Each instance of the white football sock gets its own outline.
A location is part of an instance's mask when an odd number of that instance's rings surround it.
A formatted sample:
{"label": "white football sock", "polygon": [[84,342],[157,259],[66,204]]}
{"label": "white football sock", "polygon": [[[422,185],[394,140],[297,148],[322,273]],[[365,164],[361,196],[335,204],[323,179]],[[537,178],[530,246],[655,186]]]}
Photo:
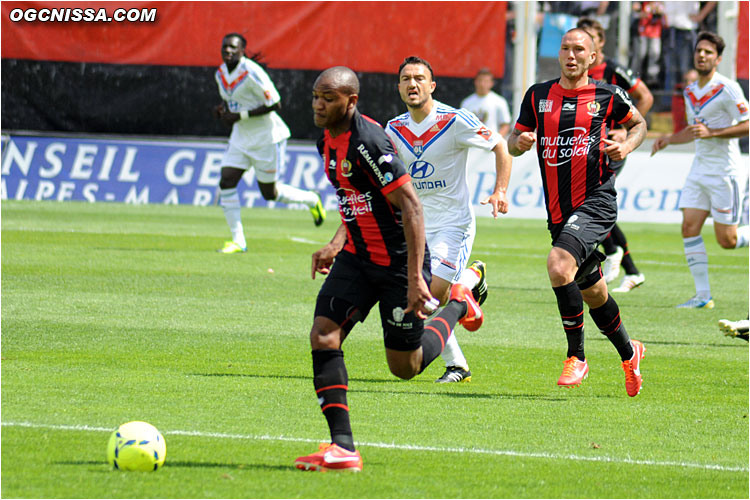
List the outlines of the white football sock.
{"label": "white football sock", "polygon": [[445,363],[446,367],[453,366],[458,366],[468,371],[468,363],[458,343],[455,332],[451,334],[446,342],[445,347],[441,355]]}
{"label": "white football sock", "polygon": [[738,227],[737,232],[737,242],[735,248],[747,247],[750,242],[750,226],[746,225]]}
{"label": "white football sock", "polygon": [[318,200],[318,195],[311,191],[304,190],[285,184],[276,181],[277,198],[274,201],[282,202],[286,204],[299,203],[303,204],[310,208],[314,207]]}
{"label": "white football sock", "polygon": [[708,258],[704,242],[701,236],[683,238],[686,259],[695,283],[696,294],[701,297],[706,299],[711,297],[708,273]]}
{"label": "white football sock", "polygon": [[241,211],[240,200],[237,188],[225,189],[220,190],[220,203],[224,211],[225,217],[231,232],[233,241],[242,248],[246,248],[246,243],[241,218]]}
{"label": "white football sock", "polygon": [[467,268],[463,270],[459,283],[464,285],[471,290],[478,284],[480,279],[476,272],[473,269]]}

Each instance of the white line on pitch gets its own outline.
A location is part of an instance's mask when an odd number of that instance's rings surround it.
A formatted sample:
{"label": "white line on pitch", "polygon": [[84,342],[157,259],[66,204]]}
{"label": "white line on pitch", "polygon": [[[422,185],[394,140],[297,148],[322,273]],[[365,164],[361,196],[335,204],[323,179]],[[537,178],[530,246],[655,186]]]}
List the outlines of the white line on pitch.
{"label": "white line on pitch", "polygon": [[[602,456],[598,457],[558,454],[539,452],[521,452],[509,450],[497,450],[477,448],[421,446],[413,445],[401,445],[393,443],[363,442],[357,441],[358,446],[411,451],[420,451],[444,453],[457,453],[534,458],[541,458],[555,460],[567,460],[612,463],[621,463],[651,466],[665,466],[736,472],[749,472],[747,467],[726,466],[715,464],[706,464],[686,462],[643,460]],[[300,438],[285,436],[251,435],[193,431],[172,430],[163,434],[205,437],[224,439],[318,443],[327,440],[323,439]],[[2,426],[82,431],[112,432],[113,428],[95,427],[84,425],[57,425],[37,424],[26,422],[2,422]]]}

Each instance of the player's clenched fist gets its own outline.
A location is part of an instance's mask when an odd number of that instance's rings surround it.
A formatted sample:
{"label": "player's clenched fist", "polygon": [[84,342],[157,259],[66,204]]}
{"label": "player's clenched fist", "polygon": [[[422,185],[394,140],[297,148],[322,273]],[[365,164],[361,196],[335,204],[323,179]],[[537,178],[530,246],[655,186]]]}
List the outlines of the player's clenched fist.
{"label": "player's clenched fist", "polygon": [[529,151],[533,146],[537,139],[535,132],[522,132],[518,137],[517,145],[518,149],[524,152]]}
{"label": "player's clenched fist", "polygon": [[531,131],[522,132],[516,128],[512,133],[508,140],[508,150],[511,155],[518,156],[530,150],[537,140],[536,133]]}

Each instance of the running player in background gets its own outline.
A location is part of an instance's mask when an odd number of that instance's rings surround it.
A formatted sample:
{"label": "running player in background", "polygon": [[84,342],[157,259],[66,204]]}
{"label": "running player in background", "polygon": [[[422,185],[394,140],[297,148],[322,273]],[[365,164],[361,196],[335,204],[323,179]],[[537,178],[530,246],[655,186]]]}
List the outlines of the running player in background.
{"label": "running player in background", "polygon": [[362,470],[362,459],[354,445],[347,400],[348,376],[341,345],[357,321],[364,321],[372,307],[378,302],[389,370],[399,378],[409,379],[422,372],[440,353],[455,324],[460,321],[471,332],[481,327],[483,316],[469,289],[459,283],[452,287],[450,301],[431,322],[424,324],[425,315],[436,311],[437,303],[430,293],[429,251],[425,242],[422,206],[402,162],[396,155],[391,142],[377,122],[360,114],[357,109],[359,82],[354,72],[348,68],[339,66],[323,71],[315,81],[312,94],[313,115],[316,126],[326,129],[316,145],[323,158],[329,180],[336,190],[342,222],[330,243],[312,255],[312,278],[317,273],[328,275],[318,294],[310,337],[315,391],[330,430],[331,443],[322,443],[317,452],[296,459],[295,466],[303,470]]}
{"label": "running player in background", "polygon": [[[430,289],[432,294],[443,305],[448,302],[453,283],[462,283],[472,290],[480,306],[487,297],[486,265],[477,259],[463,272],[470,256],[476,231],[476,222],[467,180],[467,162],[470,147],[495,152],[496,183],[493,193],[479,203],[491,204],[493,217],[508,211],[506,192],[510,176],[512,159],[508,153],[505,139],[485,126],[470,112],[456,109],[434,100],[432,94],[436,87],[432,67],[426,60],[413,56],[405,59],[399,69],[398,92],[409,111],[388,121],[386,132],[394,144],[401,160],[406,164],[414,186],[423,206],[426,238],[431,256],[432,283]],[[454,334],[449,337],[442,355],[447,369],[436,383],[470,381],[471,375],[467,361]]]}
{"label": "running player in background", "polygon": [[264,200],[303,204],[310,208],[316,227],[323,223],[326,215],[319,195],[311,191],[302,190],[277,181],[285,159],[286,141],[290,136],[290,131],[277,112],[280,108],[280,96],[273,83],[260,65],[245,55],[246,41],[242,34],[230,33],[223,38],[221,52],[224,62],[216,72],[215,77],[223,103],[214,108],[214,115],[224,123],[232,127],[228,147],[223,156],[220,181],[220,200],[232,237],[219,252],[224,253],[246,252],[247,247],[241,217],[241,204],[237,187],[244,173],[254,167],[259,189]]}
{"label": "running player in background", "polygon": [[[589,68],[588,75],[592,78],[616,85],[627,91],[630,96],[634,98],[636,107],[644,118],[653,105],[653,97],[647,85],[630,70],[621,66],[611,59],[605,59],[603,51],[606,41],[605,31],[602,25],[594,19],[581,17],[576,26],[585,30],[594,38],[596,54],[594,65]],[[612,292],[627,292],[645,282],[645,276],[638,269],[633,260],[629,250],[626,237],[620,226],[616,224],[602,244],[605,253],[607,257],[603,265],[603,274],[607,284],[613,281],[619,276],[621,264],[625,271],[625,275],[619,287],[613,289]],[[625,141],[626,131],[620,127],[615,128],[615,123],[607,123],[609,138],[618,142]],[[626,161],[614,161],[610,159],[608,167],[618,176]]]}
{"label": "running player in background", "polygon": [[501,96],[492,90],[494,83],[494,77],[491,71],[487,68],[482,68],[478,71],[474,81],[475,92],[467,97],[461,102],[460,107],[468,110],[475,114],[485,126],[494,132],[498,133],[504,138],[508,136],[512,119],[507,101]]}
{"label": "running player in background", "polygon": [[[589,312],[595,323],[618,351],[625,374],[627,395],[637,396],[641,388],[640,362],[646,350],[640,341],[630,339],[621,319],[618,305],[609,293],[599,266],[604,257],[596,248],[610,232],[617,219],[617,205],[613,174],[604,164],[606,154],[614,161],[620,161],[641,144],[646,134],[646,122],[621,88],[588,78],[587,71],[596,58],[593,38],[584,30],[575,27],[563,36],[559,53],[560,79],[534,85],[525,93],[519,117],[508,143],[509,152],[516,157],[529,150],[536,144],[553,247],[547,258],[548,274],[557,302],[568,345],[567,357],[558,385],[569,387],[580,385],[590,370],[584,352],[584,301],[589,307]],[[604,138],[607,123],[611,121],[625,125],[628,135],[622,143]]]}
{"label": "running player in background", "polygon": [[741,189],[746,183],[748,171],[740,156],[738,138],[748,136],[750,112],[740,86],[734,81],[716,72],[725,44],[722,38],[714,33],[702,32],[698,36],[694,52],[694,65],[699,75],[698,80],[687,86],[684,91],[688,127],[676,133],[660,137],[653,144],[652,155],[671,144],[680,144],[695,141],[695,156],[680,197],[679,206],[683,213],[682,234],[687,262],[694,280],[696,294],[677,308],[714,308],[714,303],[710,291],[707,254],[701,231],[708,216],[713,217],[716,240],[723,249],[747,247],[750,237],[750,226],[745,225],[738,227],[742,212],[741,201]]}

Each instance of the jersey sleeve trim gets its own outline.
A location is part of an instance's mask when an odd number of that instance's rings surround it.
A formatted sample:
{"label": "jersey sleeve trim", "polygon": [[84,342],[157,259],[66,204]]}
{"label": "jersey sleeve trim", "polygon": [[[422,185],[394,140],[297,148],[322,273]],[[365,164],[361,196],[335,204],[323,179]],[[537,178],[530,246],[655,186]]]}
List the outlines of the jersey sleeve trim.
{"label": "jersey sleeve trim", "polygon": [[625,89],[628,93],[632,94],[632,93],[642,82],[643,81],[639,78],[636,78],[635,82],[633,84],[629,89]]}
{"label": "jersey sleeve trim", "polygon": [[623,119],[617,122],[618,124],[622,124],[627,122],[628,121],[633,117],[633,112],[631,111],[633,110],[629,111]]}
{"label": "jersey sleeve trim", "polygon": [[515,127],[517,129],[521,131],[522,132],[530,132],[534,130],[533,128],[529,127],[518,122],[516,122]]}
{"label": "jersey sleeve trim", "polygon": [[411,177],[407,174],[405,174],[394,181],[390,183],[381,189],[381,192],[386,195],[392,192],[406,183],[411,181]]}

